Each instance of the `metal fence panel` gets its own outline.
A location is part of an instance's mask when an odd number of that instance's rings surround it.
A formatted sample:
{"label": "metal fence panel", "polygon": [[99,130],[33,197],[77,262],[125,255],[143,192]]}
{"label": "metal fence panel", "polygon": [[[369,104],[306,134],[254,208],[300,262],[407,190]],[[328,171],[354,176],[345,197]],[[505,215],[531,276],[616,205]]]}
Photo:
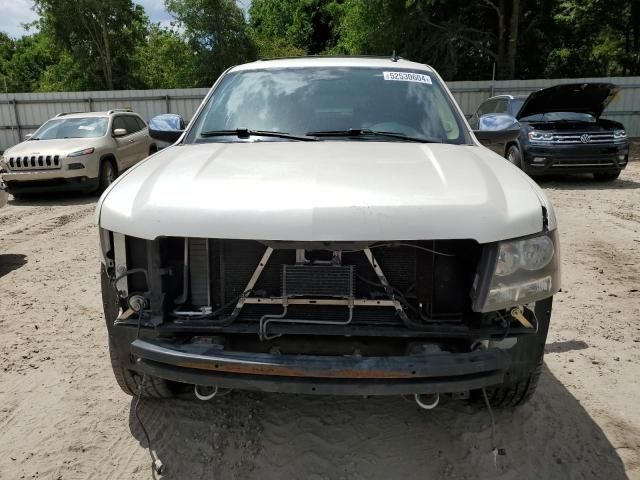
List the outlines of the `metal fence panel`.
{"label": "metal fence panel", "polygon": [[[147,119],[162,113],[178,113],[190,119],[207,92],[208,88],[172,89],[36,93],[0,94],[0,151],[18,143],[26,134],[35,131],[43,122],[61,112],[82,111],[98,111],[116,108],[130,108]],[[492,95],[509,93],[514,94],[528,94],[536,90],[561,83],[602,82],[611,82],[621,86],[621,92],[607,109],[604,116],[623,123],[631,136],[640,138],[640,77],[615,77],[609,78],[556,79],[447,82],[449,86],[465,114],[469,115],[473,113],[481,102]]]}

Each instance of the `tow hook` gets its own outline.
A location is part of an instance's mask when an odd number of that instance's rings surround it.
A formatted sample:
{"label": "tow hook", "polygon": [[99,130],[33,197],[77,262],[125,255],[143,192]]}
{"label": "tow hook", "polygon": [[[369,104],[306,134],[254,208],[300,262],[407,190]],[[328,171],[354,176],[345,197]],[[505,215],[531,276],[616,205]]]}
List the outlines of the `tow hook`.
{"label": "tow hook", "polygon": [[418,406],[423,409],[427,410],[431,410],[435,408],[439,403],[439,392],[434,394],[414,394],[414,398]]}
{"label": "tow hook", "polygon": [[213,387],[213,392],[208,394],[202,394],[198,389],[203,387],[202,386],[194,385],[194,393],[196,397],[197,398],[202,401],[206,401],[210,400],[215,397],[218,393],[218,387],[216,386]]}
{"label": "tow hook", "polygon": [[533,326],[524,315],[523,311],[522,309],[518,307],[514,307],[510,312],[511,316],[520,323],[526,328],[534,328]]}

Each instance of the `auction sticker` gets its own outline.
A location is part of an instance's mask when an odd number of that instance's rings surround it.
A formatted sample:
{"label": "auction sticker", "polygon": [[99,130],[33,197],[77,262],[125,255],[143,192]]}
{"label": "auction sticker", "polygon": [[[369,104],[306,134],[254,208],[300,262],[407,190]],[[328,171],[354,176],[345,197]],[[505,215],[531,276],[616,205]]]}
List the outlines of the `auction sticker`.
{"label": "auction sticker", "polygon": [[384,80],[396,81],[413,82],[421,83],[432,84],[430,76],[424,74],[408,72],[389,72],[385,71],[383,74]]}

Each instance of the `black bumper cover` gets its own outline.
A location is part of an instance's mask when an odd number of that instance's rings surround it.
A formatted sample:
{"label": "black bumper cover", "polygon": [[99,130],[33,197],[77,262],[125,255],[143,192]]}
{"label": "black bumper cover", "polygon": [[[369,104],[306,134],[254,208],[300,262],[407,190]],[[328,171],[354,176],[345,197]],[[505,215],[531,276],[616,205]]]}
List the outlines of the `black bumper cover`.
{"label": "black bumper cover", "polygon": [[131,343],[131,353],[137,360],[135,369],[154,376],[182,383],[213,386],[224,388],[303,394],[359,395],[385,395],[462,392],[501,383],[505,372],[510,363],[510,356],[505,350],[492,349],[461,353],[440,353],[387,357],[348,357],[301,355],[276,355],[240,352],[228,352],[210,345],[200,344],[179,345],[158,339],[140,338]]}
{"label": "black bumper cover", "polygon": [[35,180],[13,181],[6,182],[7,191],[12,194],[33,194],[59,192],[80,191],[88,192],[96,190],[99,185],[99,179],[86,177],[73,177],[69,178],[62,178],[46,180]]}

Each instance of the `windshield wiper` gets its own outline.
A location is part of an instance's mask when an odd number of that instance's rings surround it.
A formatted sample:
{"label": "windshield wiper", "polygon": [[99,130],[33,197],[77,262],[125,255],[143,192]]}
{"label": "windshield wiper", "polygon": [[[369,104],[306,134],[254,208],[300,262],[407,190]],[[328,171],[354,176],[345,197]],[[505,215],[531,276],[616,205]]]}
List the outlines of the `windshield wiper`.
{"label": "windshield wiper", "polygon": [[199,134],[200,137],[236,136],[239,138],[248,138],[252,136],[274,137],[302,141],[315,141],[320,140],[316,137],[305,135],[296,135],[285,132],[258,130],[253,130],[245,128],[238,128],[240,129],[228,130],[216,130],[206,131]]}
{"label": "windshield wiper", "polygon": [[344,130],[339,130],[315,131],[307,132],[307,135],[321,137],[379,137],[392,138],[407,141],[423,143],[442,143],[442,139],[422,137],[414,137],[397,132],[379,131],[367,129],[355,128]]}

